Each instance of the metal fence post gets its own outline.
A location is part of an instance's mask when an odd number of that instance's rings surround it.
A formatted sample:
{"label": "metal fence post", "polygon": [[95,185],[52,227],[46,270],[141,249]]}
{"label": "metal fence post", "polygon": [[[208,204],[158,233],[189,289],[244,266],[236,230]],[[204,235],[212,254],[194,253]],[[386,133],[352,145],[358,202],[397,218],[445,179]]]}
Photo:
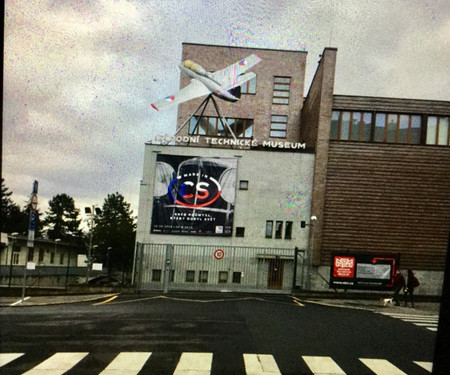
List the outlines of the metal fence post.
{"label": "metal fence post", "polygon": [[163,292],[162,293],[167,294],[169,290],[169,288],[171,265],[173,259],[173,255],[174,245],[170,244],[166,246],[166,254],[164,268]]}

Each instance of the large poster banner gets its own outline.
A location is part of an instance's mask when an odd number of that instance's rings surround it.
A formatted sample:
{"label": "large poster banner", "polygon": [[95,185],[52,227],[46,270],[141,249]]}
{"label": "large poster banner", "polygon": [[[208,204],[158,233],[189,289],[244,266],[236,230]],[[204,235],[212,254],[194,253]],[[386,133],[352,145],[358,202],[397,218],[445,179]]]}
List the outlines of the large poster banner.
{"label": "large poster banner", "polygon": [[231,236],[235,198],[237,158],[213,158],[158,154],[156,164],[152,217],[151,233],[200,235],[219,236]]}
{"label": "large poster banner", "polygon": [[337,253],[333,253],[331,258],[330,281],[330,288],[339,289],[339,288],[348,289],[364,289],[387,290],[392,289],[395,271],[399,266],[399,256],[390,254],[381,254],[373,255],[361,253],[347,253],[341,254]]}

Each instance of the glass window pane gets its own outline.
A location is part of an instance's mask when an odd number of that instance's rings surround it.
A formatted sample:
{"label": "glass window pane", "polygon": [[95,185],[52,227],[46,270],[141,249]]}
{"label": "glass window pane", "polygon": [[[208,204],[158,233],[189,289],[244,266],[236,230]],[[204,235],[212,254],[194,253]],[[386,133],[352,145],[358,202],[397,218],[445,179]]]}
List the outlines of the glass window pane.
{"label": "glass window pane", "polygon": [[279,123],[272,123],[271,126],[271,130],[286,130],[287,124]]}
{"label": "glass window pane", "polygon": [[371,128],[372,114],[370,113],[364,113],[363,118],[364,123],[363,128],[362,141],[370,141],[371,135]]}
{"label": "glass window pane", "polygon": [[275,234],[275,238],[280,239],[282,238],[283,222],[281,221],[276,221]]}
{"label": "glass window pane", "polygon": [[251,79],[248,83],[248,93],[253,94],[257,93],[256,92],[256,75],[255,77]]}
{"label": "glass window pane", "polygon": [[349,136],[350,116],[350,112],[342,112],[342,119],[341,130],[339,139],[342,140],[348,140]]}
{"label": "glass window pane", "polygon": [[289,104],[289,99],[285,98],[275,98],[274,96],[272,103],[275,104],[287,104],[285,105]]}
{"label": "glass window pane", "polygon": [[235,122],[235,133],[236,137],[238,137],[242,138],[244,134],[245,128],[245,121],[241,119],[236,119]]}
{"label": "glass window pane", "polygon": [[233,272],[233,277],[232,282],[235,283],[241,283],[241,277],[242,273],[240,272]]}
{"label": "glass window pane", "polygon": [[275,77],[274,80],[275,83],[290,83],[291,78],[289,77]]}
{"label": "glass window pane", "polygon": [[247,124],[244,137],[247,138],[252,138],[253,134],[253,120],[247,120]]}
{"label": "glass window pane", "polygon": [[287,123],[287,116],[272,115],[271,118],[273,123],[274,122],[280,122]]}
{"label": "glass window pane", "polygon": [[195,270],[187,270],[186,273],[186,282],[194,282],[195,278]]}
{"label": "glass window pane", "polygon": [[209,117],[208,120],[209,120],[208,135],[215,136],[216,134],[216,126],[218,119],[218,118],[213,117]]}
{"label": "glass window pane", "polygon": [[275,131],[270,131],[270,137],[277,138],[285,138],[286,136],[286,131],[282,131],[274,130]]}
{"label": "glass window pane", "polygon": [[293,222],[289,221],[286,222],[285,233],[285,239],[292,239],[292,230]]}
{"label": "glass window pane", "polygon": [[196,130],[195,126],[197,121],[197,117],[193,116],[195,117],[191,117],[190,121],[189,130],[189,134],[198,134],[198,127]]}
{"label": "glass window pane", "polygon": [[375,142],[383,142],[384,140],[384,131],[386,120],[386,114],[381,113],[377,113],[376,116],[375,130],[374,139]]}
{"label": "glass window pane", "polygon": [[398,115],[396,114],[389,114],[388,117],[387,132],[386,141],[389,142],[396,142],[396,135],[397,129]]}
{"label": "glass window pane", "polygon": [[359,112],[353,112],[352,117],[351,137],[351,140],[359,140],[360,127],[361,123],[361,113]]}
{"label": "glass window pane", "polygon": [[407,143],[408,141],[408,134],[409,126],[410,116],[406,115],[400,115],[399,131],[398,136],[398,142],[401,143]]}
{"label": "glass window pane", "polygon": [[421,116],[417,115],[413,115],[412,117],[411,115],[411,121],[410,138],[409,143],[414,144],[420,144],[421,132]]}
{"label": "glass window pane", "polygon": [[207,133],[208,125],[207,118],[201,118],[198,127],[199,125],[198,134],[201,135],[206,135]]}
{"label": "glass window pane", "polygon": [[274,86],[274,90],[290,91],[289,90],[289,86],[290,88],[289,84],[281,84],[275,83]]}
{"label": "glass window pane", "polygon": [[331,126],[330,133],[330,139],[338,139],[338,132],[339,118],[340,112],[338,111],[333,111],[332,114]]}
{"label": "glass window pane", "polygon": [[[221,119],[217,119],[217,124],[218,128],[217,132],[217,136],[225,136],[229,131],[224,129],[226,128],[224,126],[222,123],[223,122],[219,120]],[[226,119],[228,123],[229,124],[230,124],[230,120],[228,119]]]}
{"label": "glass window pane", "polygon": [[274,91],[273,96],[276,97],[289,97],[289,91]]}
{"label": "glass window pane", "polygon": [[220,271],[219,274],[219,278],[218,283],[227,283],[228,277],[228,272],[226,271]]}
{"label": "glass window pane", "polygon": [[273,226],[273,221],[266,221],[266,226],[265,237],[268,238],[272,238]]}
{"label": "glass window pane", "polygon": [[426,144],[436,144],[437,124],[437,117],[433,116],[429,116],[428,119],[427,125],[427,129]]}
{"label": "glass window pane", "polygon": [[449,118],[447,117],[440,117],[439,122],[439,127],[438,144],[441,145],[448,145],[448,134]]}

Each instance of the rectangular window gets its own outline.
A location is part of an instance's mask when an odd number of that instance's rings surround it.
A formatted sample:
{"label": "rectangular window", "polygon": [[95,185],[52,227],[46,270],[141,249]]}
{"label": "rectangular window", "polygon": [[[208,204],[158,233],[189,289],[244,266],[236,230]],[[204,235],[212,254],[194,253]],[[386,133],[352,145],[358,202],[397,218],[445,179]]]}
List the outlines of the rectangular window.
{"label": "rectangular window", "polygon": [[187,270],[186,273],[186,277],[185,281],[188,282],[194,282],[195,280],[195,270]]}
{"label": "rectangular window", "polygon": [[18,265],[19,263],[19,257],[20,253],[18,252],[14,252],[13,254],[13,258],[12,262],[14,265]]}
{"label": "rectangular window", "polygon": [[265,237],[268,238],[272,238],[273,230],[273,221],[266,221],[266,226]]}
{"label": "rectangular window", "polygon": [[52,252],[50,254],[50,264],[54,264],[55,260],[55,254],[56,253]]}
{"label": "rectangular window", "polygon": [[[199,116],[194,116],[190,119],[189,130],[189,135],[197,135],[217,137],[222,137],[231,136],[230,132],[222,120],[218,117],[203,116],[199,122]],[[226,118],[227,123],[237,138],[252,138],[253,134],[253,119],[244,119]]]}
{"label": "rectangular window", "polygon": [[174,282],[175,270],[170,270],[169,280],[170,282]]}
{"label": "rectangular window", "polygon": [[152,272],[152,281],[156,282],[160,282],[161,280],[161,276],[162,272],[161,269],[153,269]]}
{"label": "rectangular window", "polygon": [[279,115],[271,115],[271,120],[270,137],[277,138],[285,138],[286,136],[287,124],[287,116]]}
{"label": "rectangular window", "polygon": [[239,183],[239,190],[248,190],[248,180],[240,180]]}
{"label": "rectangular window", "polygon": [[245,227],[236,227],[236,237],[244,237],[245,235]]}
{"label": "rectangular window", "polygon": [[60,253],[60,265],[63,265],[64,263],[64,253]]}
{"label": "rectangular window", "polygon": [[346,140],[367,142],[371,140],[372,119],[372,115],[370,112],[336,111],[336,110],[332,112],[330,135],[330,139],[335,140]]}
{"label": "rectangular window", "polygon": [[281,221],[276,221],[275,232],[275,238],[277,239],[281,239],[282,237],[283,226],[283,222]]}
{"label": "rectangular window", "polygon": [[449,117],[428,116],[427,125],[426,144],[433,145],[439,145],[446,146],[450,145],[449,132]]}
{"label": "rectangular window", "polygon": [[34,258],[34,248],[29,248],[28,257],[28,262],[33,262]]}
{"label": "rectangular window", "polygon": [[285,231],[285,239],[292,239],[292,232],[293,222],[289,221],[286,222]]}
{"label": "rectangular window", "polygon": [[413,115],[386,113],[377,113],[376,117],[374,139],[375,142],[399,143],[408,144],[420,144],[421,115]]}
{"label": "rectangular window", "polygon": [[220,270],[219,275],[218,283],[227,283],[228,279],[228,272],[226,271],[221,271]]}
{"label": "rectangular window", "polygon": [[241,282],[242,273],[240,272],[233,272],[233,277],[232,282],[235,283],[236,283],[240,284]]}
{"label": "rectangular window", "polygon": [[198,281],[201,283],[207,283],[208,281],[208,271],[204,270],[200,270],[202,271],[199,271],[199,277]]}
{"label": "rectangular window", "polygon": [[38,261],[40,263],[44,261],[44,251],[41,247],[39,250]]}
{"label": "rectangular window", "polygon": [[255,94],[256,92],[256,76],[253,78],[241,85],[241,94]]}
{"label": "rectangular window", "polygon": [[289,103],[290,91],[290,84],[291,78],[289,77],[274,77],[273,96],[272,103],[275,104],[288,105]]}

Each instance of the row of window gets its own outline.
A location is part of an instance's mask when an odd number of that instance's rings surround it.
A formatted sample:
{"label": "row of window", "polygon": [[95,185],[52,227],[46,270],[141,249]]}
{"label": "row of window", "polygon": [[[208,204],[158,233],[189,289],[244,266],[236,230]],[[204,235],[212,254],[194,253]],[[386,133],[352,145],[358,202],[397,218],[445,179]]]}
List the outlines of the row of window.
{"label": "row of window", "polygon": [[[428,116],[388,113],[378,113],[354,111],[333,111],[331,124],[330,139],[335,140],[341,140],[411,144],[449,145],[449,117]],[[423,135],[422,129],[426,125],[426,138],[422,140]]]}
{"label": "row of window", "polygon": [[[194,116],[190,119],[189,134],[192,135],[197,135],[217,137],[225,137],[230,136],[228,129],[226,129],[222,121],[219,117],[203,116],[199,119],[199,116]],[[237,138],[253,138],[253,119],[244,119],[226,118],[228,125]]]}
{"label": "row of window", "polygon": [[284,234],[284,239],[292,239],[292,232],[293,222],[291,221],[285,221],[287,222],[279,221],[275,221],[275,226],[273,220],[270,220],[266,221],[266,226],[265,237],[268,238],[282,239],[283,237],[283,232]]}
{"label": "row of window", "polygon": [[[19,263],[20,248],[15,248],[13,249],[12,260],[12,264],[16,265],[20,264]],[[34,249],[33,248],[29,248],[27,261],[29,262],[33,262],[35,257]],[[38,263],[43,263],[44,261],[44,253],[45,253],[44,249],[40,248],[38,252]],[[50,256],[50,264],[55,264],[56,257],[56,253],[51,251]],[[63,266],[65,259],[65,254],[60,252],[59,257],[59,264]]]}
{"label": "row of window", "polygon": [[[205,270],[198,271],[198,276],[197,281],[200,283],[208,283],[209,271]],[[229,271],[219,271],[218,278],[217,282],[221,284],[229,282]],[[151,280],[154,282],[162,282],[162,269],[152,269],[152,276]],[[195,282],[196,278],[196,270],[187,270],[185,274],[185,282],[190,283]],[[231,282],[237,284],[241,283],[242,272],[233,272],[232,275]],[[174,283],[175,270],[170,270],[169,281]]]}

